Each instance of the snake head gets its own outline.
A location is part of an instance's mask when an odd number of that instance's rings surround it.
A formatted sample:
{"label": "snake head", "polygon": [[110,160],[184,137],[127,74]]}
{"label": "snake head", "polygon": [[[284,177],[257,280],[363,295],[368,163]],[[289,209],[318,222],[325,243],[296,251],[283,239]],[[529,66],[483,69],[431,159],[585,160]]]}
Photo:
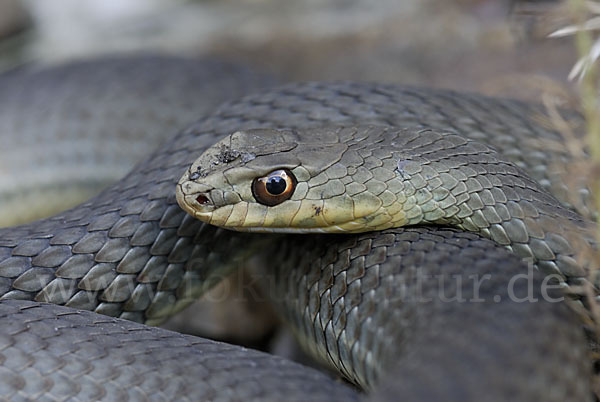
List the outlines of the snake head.
{"label": "snake head", "polygon": [[[353,232],[373,230],[373,225],[378,225],[383,203],[392,198],[396,202],[396,197],[389,191],[382,195],[392,180],[403,177],[398,172],[389,144],[380,138],[390,139],[388,128],[369,126],[345,127],[332,126],[298,131],[289,130],[257,129],[235,132],[208,149],[194,162],[178,183],[177,199],[180,206],[196,218],[213,225],[240,231],[281,232]],[[382,162],[387,157],[389,168],[382,168]],[[400,181],[393,186],[402,186]],[[375,171],[380,178],[373,177]],[[387,215],[386,224],[391,220]]]}
{"label": "snake head", "polygon": [[236,206],[245,205],[253,198],[248,186],[243,185],[266,171],[264,164],[273,163],[272,155],[283,153],[287,156],[280,159],[277,163],[288,168],[298,167],[299,162],[295,156],[289,152],[297,147],[293,132],[270,130],[250,130],[236,132],[226,137],[205,151],[191,166],[179,181],[176,194],[179,205],[185,210],[200,220],[224,227],[227,222],[217,218]]}

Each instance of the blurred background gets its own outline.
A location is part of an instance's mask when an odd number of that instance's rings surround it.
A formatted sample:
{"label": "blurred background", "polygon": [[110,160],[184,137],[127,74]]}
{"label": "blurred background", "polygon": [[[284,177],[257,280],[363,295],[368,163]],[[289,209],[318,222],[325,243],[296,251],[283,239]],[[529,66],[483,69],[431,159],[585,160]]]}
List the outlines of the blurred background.
{"label": "blurred background", "polygon": [[47,64],[109,53],[130,53],[143,50],[189,55],[214,55],[275,73],[288,80],[344,79],[393,82],[451,88],[535,99],[541,89],[564,82],[576,56],[571,39],[546,39],[547,34],[559,27],[566,12],[557,1],[486,0],[137,0],[1,0],[0,8],[0,70],[33,61]]}
{"label": "blurred background", "polygon": [[[547,35],[565,24],[566,7],[558,1],[477,0],[91,0],[0,0],[0,72],[24,65],[51,65],[110,54],[157,53],[190,56],[212,56],[272,73],[284,80],[353,80],[387,82],[446,88],[539,101],[543,93],[562,95],[570,93],[567,76],[577,57],[571,38],[548,39]],[[265,305],[256,299],[257,291],[240,270],[231,280],[215,289],[185,315],[169,322],[169,328],[276,351],[285,355],[294,355],[296,349],[285,332],[278,331],[278,323]],[[225,297],[235,293],[238,298]]]}

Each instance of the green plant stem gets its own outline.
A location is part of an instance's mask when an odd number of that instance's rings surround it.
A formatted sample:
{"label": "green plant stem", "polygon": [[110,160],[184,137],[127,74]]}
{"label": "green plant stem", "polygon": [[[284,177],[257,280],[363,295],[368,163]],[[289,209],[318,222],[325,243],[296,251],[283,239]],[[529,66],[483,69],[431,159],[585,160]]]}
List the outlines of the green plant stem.
{"label": "green plant stem", "polygon": [[[589,147],[591,160],[593,165],[590,174],[590,185],[594,195],[596,211],[600,211],[600,173],[600,112],[598,105],[597,70],[595,63],[592,62],[584,73],[580,82],[581,101],[586,122],[586,139]],[[576,34],[576,46],[580,58],[586,57],[590,54],[594,41],[591,31],[581,29]],[[570,4],[574,12],[578,19],[578,23],[582,23],[585,18],[585,0],[570,0]],[[597,229],[597,234],[599,240],[600,238],[600,216],[599,214]]]}

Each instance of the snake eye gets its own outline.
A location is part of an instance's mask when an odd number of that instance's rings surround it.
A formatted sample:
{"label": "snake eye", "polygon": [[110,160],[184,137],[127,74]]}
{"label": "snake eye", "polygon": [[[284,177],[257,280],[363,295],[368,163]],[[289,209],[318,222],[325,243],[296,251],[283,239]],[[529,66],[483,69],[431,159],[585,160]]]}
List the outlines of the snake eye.
{"label": "snake eye", "polygon": [[265,176],[254,179],[252,186],[252,192],[256,200],[260,203],[269,206],[275,206],[290,198],[294,191],[297,181],[293,174],[288,169],[280,169],[272,172]]}

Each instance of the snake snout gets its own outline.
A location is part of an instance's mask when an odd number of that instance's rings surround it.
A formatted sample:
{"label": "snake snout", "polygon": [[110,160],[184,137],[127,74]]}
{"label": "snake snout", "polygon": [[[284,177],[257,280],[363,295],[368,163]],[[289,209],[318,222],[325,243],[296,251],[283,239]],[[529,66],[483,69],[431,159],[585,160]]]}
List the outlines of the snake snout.
{"label": "snake snout", "polygon": [[210,192],[214,192],[214,188],[210,186],[192,181],[182,179],[176,189],[176,198],[180,207],[192,215],[198,218],[205,214],[208,214],[214,210],[216,206],[213,198]]}

